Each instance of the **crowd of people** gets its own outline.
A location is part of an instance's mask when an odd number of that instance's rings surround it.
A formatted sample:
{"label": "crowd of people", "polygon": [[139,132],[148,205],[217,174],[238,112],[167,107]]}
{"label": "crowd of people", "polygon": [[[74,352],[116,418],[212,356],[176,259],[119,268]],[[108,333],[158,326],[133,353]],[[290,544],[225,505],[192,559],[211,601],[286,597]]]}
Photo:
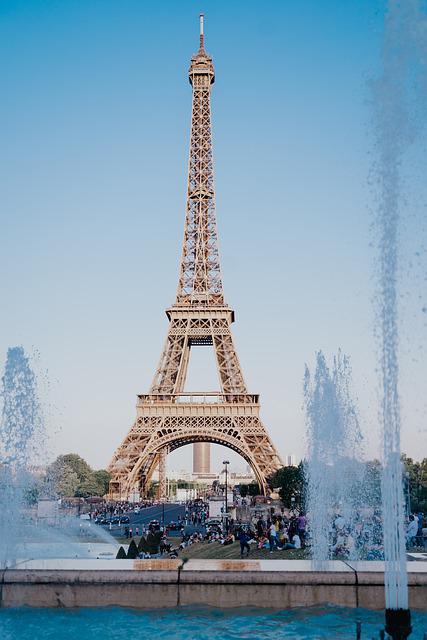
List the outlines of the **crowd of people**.
{"label": "crowd of people", "polygon": [[[331,518],[329,530],[329,549],[331,558],[352,558],[356,557],[371,560],[384,560],[383,531],[383,519],[379,509],[368,509],[364,512],[353,514],[351,518],[346,518],[339,512]],[[406,546],[407,550],[425,549],[427,538],[427,523],[422,513],[409,515],[405,523],[406,531]],[[308,526],[308,536],[310,531]]]}
{"label": "crowd of people", "polygon": [[[179,546],[180,551],[191,545],[199,543],[218,543],[225,546],[239,541],[241,558],[250,556],[251,548],[260,550],[265,549],[272,553],[276,551],[297,550],[312,546],[313,542],[310,530],[310,523],[303,511],[298,514],[273,514],[268,517],[261,516],[253,523],[244,524],[231,522],[228,532],[224,532],[220,529],[207,529],[205,534],[198,532],[189,535],[182,532],[182,540]],[[383,522],[379,510],[375,510],[362,514],[356,514],[351,522],[338,512],[331,519],[328,538],[329,554],[330,558],[342,558],[357,557],[369,560],[383,559]],[[422,513],[410,515],[406,527],[407,549],[426,549],[427,532],[426,523]]]}
{"label": "crowd of people", "polygon": [[[214,543],[227,546],[237,542],[240,546],[240,557],[249,557],[251,549],[266,550],[272,554],[276,551],[299,550],[313,545],[309,516],[302,512],[298,513],[281,510],[280,514],[274,513],[272,509],[264,509],[264,512],[251,522],[242,523],[229,520],[227,526],[209,526],[209,506],[202,499],[186,502],[184,514],[178,516],[177,528],[181,535],[181,540],[175,547],[168,538],[168,530],[163,531],[163,535],[160,545],[160,553],[178,554],[191,545],[205,543],[209,544]],[[357,557],[369,560],[383,559],[383,523],[380,510],[367,509],[363,512],[352,515],[351,519],[338,512],[331,516],[328,536],[329,558],[352,558]],[[408,550],[423,550],[427,548],[427,523],[423,513],[413,513],[406,520],[406,544]],[[91,514],[92,519],[106,513],[111,517],[123,516],[131,512],[137,512],[147,506],[152,506],[155,501],[145,501],[137,504],[121,501],[112,505],[107,503],[97,505]],[[125,526],[126,537],[131,538],[148,535],[148,530],[145,525]],[[197,530],[188,533],[188,525]]]}

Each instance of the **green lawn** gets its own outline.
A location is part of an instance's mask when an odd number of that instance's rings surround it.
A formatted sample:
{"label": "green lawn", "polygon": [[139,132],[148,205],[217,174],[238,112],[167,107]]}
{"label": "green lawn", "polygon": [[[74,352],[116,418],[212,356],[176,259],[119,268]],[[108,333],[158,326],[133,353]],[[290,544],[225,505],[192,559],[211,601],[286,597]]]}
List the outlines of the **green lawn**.
{"label": "green lawn", "polygon": [[[224,546],[216,542],[210,543],[197,543],[186,548],[179,553],[179,557],[185,559],[236,559],[240,558],[240,546],[239,542],[235,542],[230,545]],[[289,550],[285,551],[275,550],[271,553],[266,549],[259,550],[252,544],[249,558],[256,559],[303,559],[307,557],[305,550]]]}
{"label": "green lawn", "polygon": [[[182,559],[188,559],[192,558],[199,559],[236,559],[240,558],[240,545],[238,541],[224,547],[217,542],[209,543],[206,542],[193,544],[178,553],[178,557]],[[259,550],[252,544],[249,558],[256,559],[304,559],[308,557],[305,550],[292,550],[282,551],[276,550],[271,554],[268,549]],[[171,544],[173,548],[177,548],[181,541],[181,537],[171,537],[167,539]],[[121,537],[116,540],[121,544],[129,545],[129,538]],[[140,538],[133,537],[137,545]]]}

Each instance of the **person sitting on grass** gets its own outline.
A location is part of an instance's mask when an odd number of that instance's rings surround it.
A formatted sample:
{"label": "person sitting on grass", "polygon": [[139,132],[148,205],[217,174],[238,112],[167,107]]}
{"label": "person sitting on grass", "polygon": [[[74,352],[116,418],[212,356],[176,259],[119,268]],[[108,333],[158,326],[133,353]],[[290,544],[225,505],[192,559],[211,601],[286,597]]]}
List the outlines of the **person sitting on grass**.
{"label": "person sitting on grass", "polygon": [[301,541],[299,536],[296,532],[292,538],[292,542],[286,542],[283,548],[284,550],[293,549],[300,549],[301,547]]}
{"label": "person sitting on grass", "polygon": [[235,539],[233,534],[231,533],[229,533],[222,542],[223,546],[227,546],[233,543]]}
{"label": "person sitting on grass", "polygon": [[268,538],[264,535],[262,535],[258,537],[258,541],[257,548],[259,549],[268,548]]}

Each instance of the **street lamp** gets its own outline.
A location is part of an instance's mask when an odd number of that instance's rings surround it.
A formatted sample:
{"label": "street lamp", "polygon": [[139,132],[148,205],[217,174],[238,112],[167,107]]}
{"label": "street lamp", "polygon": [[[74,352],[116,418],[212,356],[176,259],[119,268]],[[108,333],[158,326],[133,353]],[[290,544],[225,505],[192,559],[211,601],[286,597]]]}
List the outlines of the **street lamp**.
{"label": "street lamp", "polygon": [[227,460],[223,461],[223,463],[225,467],[225,518],[226,532],[228,535],[228,465],[231,463]]}
{"label": "street lamp", "polygon": [[406,471],[405,475],[406,481],[406,486],[407,494],[406,505],[407,515],[408,519],[411,512],[411,506],[410,485],[410,475],[409,471]]}

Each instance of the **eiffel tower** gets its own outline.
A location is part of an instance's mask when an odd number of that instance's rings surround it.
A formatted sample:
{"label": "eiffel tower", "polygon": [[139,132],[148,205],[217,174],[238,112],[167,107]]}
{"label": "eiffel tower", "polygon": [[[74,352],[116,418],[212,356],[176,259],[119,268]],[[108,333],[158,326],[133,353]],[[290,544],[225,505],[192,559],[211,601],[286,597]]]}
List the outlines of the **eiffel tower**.
{"label": "eiffel tower", "polygon": [[[235,313],[224,301],[217,236],[213,166],[210,98],[211,88],[215,78],[212,59],[206,52],[204,46],[203,14],[200,19],[200,50],[192,57],[189,72],[189,80],[192,87],[192,111],[186,216],[179,278],[175,303],[166,312],[169,322],[169,329],[161,357],[148,394],[138,396],[136,421],[115,453],[109,467],[112,478],[110,485],[110,497],[125,498],[136,490],[146,496],[154,470],[159,467],[159,497],[165,497],[165,461],[168,453],[189,443],[218,443],[239,453],[251,467],[263,493],[268,492],[267,477],[283,464],[259,417],[259,395],[248,393],[230,329]],[[184,392],[191,346],[213,346],[221,388],[220,392]]]}

